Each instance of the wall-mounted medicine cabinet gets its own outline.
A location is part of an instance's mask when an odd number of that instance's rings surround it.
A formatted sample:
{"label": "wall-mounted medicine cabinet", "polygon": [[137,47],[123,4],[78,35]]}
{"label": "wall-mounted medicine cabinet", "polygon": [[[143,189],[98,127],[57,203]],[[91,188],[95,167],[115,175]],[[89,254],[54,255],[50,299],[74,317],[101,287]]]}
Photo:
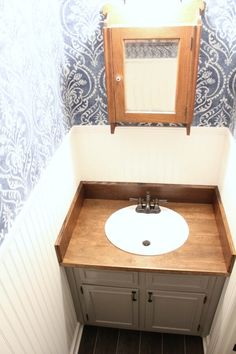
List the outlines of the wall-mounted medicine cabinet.
{"label": "wall-mounted medicine cabinet", "polygon": [[[180,3],[176,8],[174,17],[165,19],[165,13],[158,12],[158,17],[149,9],[145,9],[140,18],[135,16],[135,8],[132,12],[133,16],[129,16],[131,9],[125,6],[118,8],[108,5],[103,8],[106,19],[104,27],[104,44],[109,123],[111,127],[111,133],[114,133],[116,125],[120,123],[166,123],[183,124],[187,129],[189,135],[193,115],[198,64],[201,27],[200,13],[204,7],[203,2],[194,0],[184,4]],[[146,11],[152,12],[150,18],[144,16]]]}

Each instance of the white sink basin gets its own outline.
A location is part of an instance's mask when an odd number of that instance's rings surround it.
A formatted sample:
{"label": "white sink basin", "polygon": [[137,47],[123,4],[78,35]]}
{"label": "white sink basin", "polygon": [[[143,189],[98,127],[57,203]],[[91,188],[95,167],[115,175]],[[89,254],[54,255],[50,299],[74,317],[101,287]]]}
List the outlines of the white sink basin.
{"label": "white sink basin", "polygon": [[184,218],[176,212],[166,207],[160,207],[162,211],[158,214],[152,214],[138,213],[135,211],[136,205],[123,208],[113,213],[107,220],[105,224],[105,232],[107,237],[114,245],[123,250],[132,253],[140,255],[158,255],[170,252],[182,246],[187,240],[189,233],[189,228]]}

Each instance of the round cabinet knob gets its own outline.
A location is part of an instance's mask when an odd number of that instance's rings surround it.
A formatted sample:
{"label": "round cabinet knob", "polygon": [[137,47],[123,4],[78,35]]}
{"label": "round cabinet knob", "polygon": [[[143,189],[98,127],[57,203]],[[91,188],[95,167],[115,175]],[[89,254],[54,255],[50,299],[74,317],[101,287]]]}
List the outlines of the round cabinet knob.
{"label": "round cabinet knob", "polygon": [[121,81],[121,76],[119,75],[117,75],[115,79],[118,83],[119,82]]}

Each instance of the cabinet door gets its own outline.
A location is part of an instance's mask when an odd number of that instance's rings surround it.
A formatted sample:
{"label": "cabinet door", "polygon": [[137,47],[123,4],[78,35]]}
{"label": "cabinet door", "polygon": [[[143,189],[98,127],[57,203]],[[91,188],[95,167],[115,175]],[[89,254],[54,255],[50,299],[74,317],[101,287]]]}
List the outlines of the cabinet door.
{"label": "cabinet door", "polygon": [[146,329],[167,332],[190,334],[199,334],[200,328],[200,320],[204,302],[205,294],[197,293],[178,292],[166,291],[153,291],[149,290],[146,295]]}
{"label": "cabinet door", "polygon": [[138,289],[121,288],[90,285],[83,285],[83,289],[86,309],[86,315],[88,323],[97,325],[101,325],[113,327],[128,328],[138,328]]}
{"label": "cabinet door", "polygon": [[194,27],[190,26],[172,26],[174,27],[156,28],[112,28],[112,43],[113,75],[113,83],[115,94],[115,101],[116,119],[125,122],[176,122],[186,123],[187,102],[190,77],[191,64],[193,53],[191,49],[194,36]]}

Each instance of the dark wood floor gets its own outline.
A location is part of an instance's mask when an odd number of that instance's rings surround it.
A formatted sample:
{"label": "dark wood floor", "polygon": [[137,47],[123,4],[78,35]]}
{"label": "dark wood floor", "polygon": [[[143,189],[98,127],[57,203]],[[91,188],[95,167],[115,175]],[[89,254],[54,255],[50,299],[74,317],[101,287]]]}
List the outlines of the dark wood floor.
{"label": "dark wood floor", "polygon": [[203,354],[202,337],[171,334],[165,334],[150,332],[133,331],[129,330],[111,328],[90,326],[85,326],[83,332],[78,354]]}

